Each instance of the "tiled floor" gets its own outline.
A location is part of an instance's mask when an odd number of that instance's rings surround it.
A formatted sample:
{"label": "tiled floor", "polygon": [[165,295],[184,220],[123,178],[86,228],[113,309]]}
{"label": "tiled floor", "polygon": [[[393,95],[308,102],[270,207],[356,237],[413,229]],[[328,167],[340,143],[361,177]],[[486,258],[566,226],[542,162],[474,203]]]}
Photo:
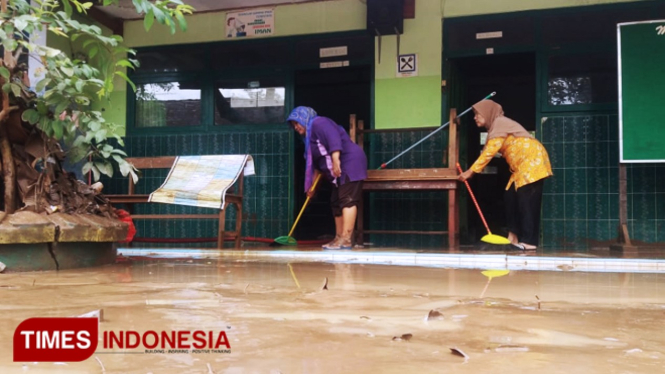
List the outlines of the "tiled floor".
{"label": "tiled floor", "polygon": [[536,271],[616,272],[665,273],[665,251],[654,249],[647,251],[640,258],[610,257],[609,252],[593,255],[586,253],[539,252],[525,253],[512,251],[498,252],[481,252],[470,248],[460,251],[444,253],[421,252],[412,250],[388,248],[367,250],[363,249],[351,251],[322,251],[315,247],[308,247],[297,250],[288,249],[278,250],[258,247],[242,250],[159,249],[122,248],[118,250],[119,255],[130,257],[165,257],[224,258],[249,261],[294,262],[318,262],[433,267],[446,268],[525,270]]}

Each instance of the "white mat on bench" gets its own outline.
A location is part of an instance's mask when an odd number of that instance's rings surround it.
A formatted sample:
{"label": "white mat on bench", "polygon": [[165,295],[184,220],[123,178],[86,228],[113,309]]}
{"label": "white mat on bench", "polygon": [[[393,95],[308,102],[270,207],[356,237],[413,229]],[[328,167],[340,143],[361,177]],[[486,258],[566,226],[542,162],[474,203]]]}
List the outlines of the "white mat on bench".
{"label": "white mat on bench", "polygon": [[212,208],[223,209],[227,190],[234,184],[243,170],[245,176],[255,175],[253,159],[250,155],[204,155],[200,156],[180,156],[176,158],[164,183],[150,195],[148,201],[154,202]]}

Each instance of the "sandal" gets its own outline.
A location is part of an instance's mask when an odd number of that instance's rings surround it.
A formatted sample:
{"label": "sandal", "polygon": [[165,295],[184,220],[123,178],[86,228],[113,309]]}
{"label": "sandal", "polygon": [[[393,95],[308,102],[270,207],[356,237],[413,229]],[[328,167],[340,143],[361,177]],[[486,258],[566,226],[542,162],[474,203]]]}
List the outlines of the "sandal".
{"label": "sandal", "polygon": [[328,243],[323,245],[322,248],[324,250],[336,250],[340,249],[340,241],[343,239],[339,236],[335,236],[335,237],[332,241]]}

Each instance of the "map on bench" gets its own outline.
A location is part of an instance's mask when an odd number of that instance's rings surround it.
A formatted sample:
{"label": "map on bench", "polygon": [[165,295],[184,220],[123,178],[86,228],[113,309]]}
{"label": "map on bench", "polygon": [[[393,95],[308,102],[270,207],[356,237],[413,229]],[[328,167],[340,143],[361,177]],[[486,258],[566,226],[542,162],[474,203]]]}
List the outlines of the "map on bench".
{"label": "map on bench", "polygon": [[162,185],[149,196],[148,201],[153,202],[220,209],[224,209],[226,192],[237,180],[243,171],[246,176],[255,174],[252,156],[248,155],[202,155],[200,156],[180,156],[176,158],[166,179]]}

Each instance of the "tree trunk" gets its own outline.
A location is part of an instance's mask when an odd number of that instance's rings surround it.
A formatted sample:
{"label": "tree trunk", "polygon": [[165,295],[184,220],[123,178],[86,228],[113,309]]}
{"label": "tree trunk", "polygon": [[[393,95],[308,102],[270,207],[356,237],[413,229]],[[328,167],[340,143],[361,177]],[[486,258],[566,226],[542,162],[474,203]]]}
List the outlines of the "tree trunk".
{"label": "tree trunk", "polygon": [[0,124],[0,153],[2,157],[2,170],[4,185],[4,211],[9,214],[14,213],[16,206],[15,182],[16,178],[15,168],[11,145],[7,136],[6,121]]}
{"label": "tree trunk", "polygon": [[[0,154],[2,158],[2,170],[4,186],[4,209],[6,213],[10,214],[14,212],[16,207],[16,177],[15,166],[12,152],[12,148],[8,138],[7,123],[11,111],[17,109],[16,107],[10,107],[9,99],[9,95],[4,92],[2,94],[2,110],[0,113]],[[5,48],[3,58],[0,62],[0,66],[4,65],[11,73],[16,65],[16,62],[10,51]],[[7,0],[0,0],[0,9],[3,13],[7,12]],[[5,84],[4,79],[0,79],[0,83]]]}

